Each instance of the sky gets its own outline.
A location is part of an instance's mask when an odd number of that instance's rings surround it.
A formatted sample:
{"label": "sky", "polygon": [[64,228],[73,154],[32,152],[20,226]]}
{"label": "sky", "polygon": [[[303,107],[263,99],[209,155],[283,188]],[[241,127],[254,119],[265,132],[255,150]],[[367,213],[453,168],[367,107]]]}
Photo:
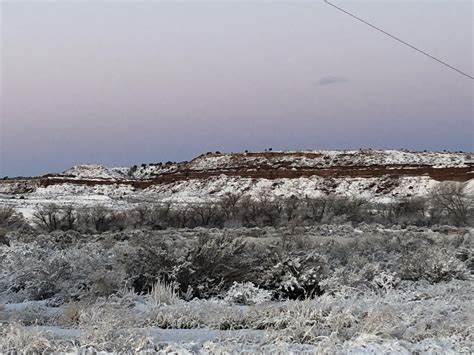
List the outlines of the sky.
{"label": "sky", "polygon": [[[473,151],[473,81],[367,27],[319,0],[267,1],[263,0],[217,1],[66,1],[1,1],[0,9],[0,176],[29,176],[61,171],[79,163],[97,163],[109,166],[128,166],[141,163],[188,160],[207,151],[234,152],[269,148],[286,150],[311,149],[403,148],[419,150],[454,150]],[[473,75],[473,0],[331,0],[336,4],[462,70]]]}

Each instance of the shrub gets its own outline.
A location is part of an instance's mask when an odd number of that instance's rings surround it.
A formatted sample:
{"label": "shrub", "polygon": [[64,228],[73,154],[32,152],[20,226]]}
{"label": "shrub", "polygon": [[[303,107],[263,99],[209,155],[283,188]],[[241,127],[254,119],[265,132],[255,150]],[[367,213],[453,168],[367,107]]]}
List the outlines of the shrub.
{"label": "shrub", "polygon": [[453,224],[457,226],[468,225],[472,225],[474,218],[473,214],[474,204],[474,196],[467,193],[465,184],[456,182],[442,182],[433,188],[431,195],[432,208],[431,213],[433,219],[443,221],[443,216],[449,224]]}
{"label": "shrub", "polygon": [[373,291],[386,291],[391,289],[397,287],[400,282],[399,278],[395,273],[384,270],[379,263],[369,262],[366,258],[362,265],[359,265],[355,262],[350,262],[343,266],[338,268],[327,278],[320,282],[320,286],[323,291],[332,294],[347,294],[356,290],[360,292]]}
{"label": "shrub", "polygon": [[178,282],[182,291],[186,292],[190,286],[193,290],[193,296],[203,298],[207,298],[211,296],[217,296],[221,291],[230,287],[234,281],[246,281],[248,275],[253,273],[252,267],[256,260],[246,252],[246,242],[239,238],[234,238],[231,234],[221,233],[216,235],[200,232],[193,247],[188,253],[184,262],[177,263],[172,272],[172,278]]}
{"label": "shrub", "polygon": [[33,221],[36,226],[43,231],[50,232],[58,230],[73,230],[77,229],[77,218],[78,212],[71,206],[59,206],[55,204],[47,204],[36,209],[33,213]]}
{"label": "shrub", "polygon": [[468,279],[469,275],[468,269],[464,263],[455,257],[454,253],[452,251],[435,247],[432,247],[428,249],[418,252],[412,252],[403,256],[400,262],[400,270],[399,274],[402,279],[416,281],[424,279],[432,283],[437,283],[443,281],[448,281],[454,279]]}
{"label": "shrub", "polygon": [[116,231],[125,229],[127,221],[127,219],[125,215],[121,213],[118,213],[104,206],[99,205],[94,207],[84,209],[78,212],[78,222],[83,230],[87,232],[96,232],[101,233],[112,230]]}
{"label": "shrub", "polygon": [[30,300],[42,300],[56,297],[61,301],[65,301],[90,297],[106,296],[115,292],[125,285],[127,277],[124,268],[118,261],[120,257],[120,243],[109,249],[103,251],[99,244],[92,243],[80,248],[73,247],[65,249],[52,249],[48,246],[42,247],[36,242],[24,244],[15,242],[11,246],[0,248],[0,263],[1,269],[0,288],[17,293]]}
{"label": "shrub", "polygon": [[272,297],[272,292],[266,290],[260,289],[251,282],[241,283],[234,282],[232,286],[225,294],[224,299],[226,302],[244,305],[250,305],[259,304],[265,302],[270,301]]}
{"label": "shrub", "polygon": [[274,262],[274,266],[266,270],[262,277],[260,285],[267,289],[275,290],[275,296],[279,298],[302,299],[315,296],[322,293],[319,283],[327,277],[328,269],[328,263],[325,257],[313,251],[303,253],[278,256]]}
{"label": "shrub", "polygon": [[21,214],[17,213],[12,207],[0,207],[0,229],[12,229],[17,228],[24,224],[24,220]]}

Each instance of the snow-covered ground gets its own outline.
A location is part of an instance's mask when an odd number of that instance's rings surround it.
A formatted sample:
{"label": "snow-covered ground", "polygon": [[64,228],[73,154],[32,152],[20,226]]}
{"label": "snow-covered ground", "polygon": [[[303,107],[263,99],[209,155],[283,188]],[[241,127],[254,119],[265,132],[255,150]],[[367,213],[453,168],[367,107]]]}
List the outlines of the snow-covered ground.
{"label": "snow-covered ground", "polygon": [[[50,232],[31,222],[36,228],[4,219],[0,235],[0,353],[19,351],[30,353],[152,352],[181,354],[286,353],[377,354],[445,354],[474,353],[473,322],[474,228],[426,224],[410,225],[410,219],[381,225],[337,218],[311,224],[291,224],[287,214],[280,224],[252,224],[246,229],[237,225],[183,224],[186,228],[149,224],[147,219],[134,219],[142,210],[136,208],[129,221],[127,212],[117,214],[127,225],[104,229],[82,225]],[[345,151],[266,152],[242,154],[206,154],[188,162],[110,168],[94,164],[78,165],[56,176],[73,181],[41,186],[38,179],[0,181],[0,207],[11,206],[30,220],[35,211],[48,204],[74,207],[80,223],[86,223],[92,214],[78,215],[89,207],[102,206],[121,211],[148,204],[167,203],[178,213],[183,206],[204,207],[187,209],[198,216],[210,206],[193,206],[197,204],[214,204],[234,194],[257,201],[280,199],[289,204],[293,197],[303,200],[329,196],[359,198],[375,203],[391,203],[407,197],[427,197],[440,182],[426,175],[324,178],[319,176],[271,179],[222,175],[219,169],[286,168],[389,165],[448,167],[469,167],[473,162],[471,153],[387,151]],[[205,171],[218,170],[218,175],[200,179],[183,180],[141,188],[131,183],[181,169]],[[474,197],[474,179],[460,183],[469,197]],[[156,217],[150,209],[153,224]]]}
{"label": "snow-covered ground", "polygon": [[[84,353],[93,349],[109,353],[141,351],[184,354],[247,353],[295,353],[368,354],[381,353],[458,354],[474,352],[472,332],[473,317],[474,229],[466,227],[387,227],[361,223],[356,226],[336,224],[294,228],[290,227],[207,229],[128,230],[95,234],[82,234],[77,231],[14,231],[7,236],[8,243],[0,242],[0,353],[20,352],[33,353]],[[167,283],[160,278],[166,276],[174,281]],[[296,298],[294,290],[305,291]]]}
{"label": "snow-covered ground", "polygon": [[[122,184],[89,186],[68,183],[39,187],[34,192],[17,195],[0,194],[0,204],[13,207],[24,214],[28,218],[34,209],[49,203],[79,207],[88,207],[99,205],[120,210],[131,208],[141,203],[152,203],[169,202],[176,205],[201,203],[213,203],[218,201],[228,194],[238,194],[247,195],[255,199],[265,196],[272,198],[288,198],[292,196],[299,198],[316,198],[329,195],[335,196],[361,198],[376,203],[387,203],[406,197],[426,197],[439,182],[426,176],[415,176],[368,178],[325,178],[314,176],[306,178],[288,179],[284,178],[275,180],[232,177],[223,175],[204,179],[185,180],[167,184],[157,184],[145,189],[138,189],[130,185]],[[474,178],[465,183],[466,191],[470,194],[474,194]]]}
{"label": "snow-covered ground", "polygon": [[[369,178],[351,177],[326,178],[318,176],[274,179],[250,178],[222,175],[199,179],[181,180],[165,184],[154,184],[147,188],[134,188],[130,182],[153,178],[161,174],[180,171],[205,171],[239,169],[253,169],[263,166],[277,168],[283,166],[287,169],[296,168],[323,168],[345,166],[387,166],[391,165],[445,167],[466,167],[473,163],[473,153],[433,152],[411,152],[403,150],[349,150],[347,151],[306,151],[243,153],[239,154],[221,153],[211,153],[199,156],[189,162],[144,164],[133,167],[122,167],[110,168],[95,164],[78,165],[54,176],[69,179],[67,183],[57,183],[41,188],[37,180],[0,181],[0,204],[14,207],[26,217],[31,216],[33,210],[44,204],[52,203],[82,207],[99,205],[123,210],[144,202],[169,202],[175,204],[212,203],[229,194],[242,194],[257,199],[263,196],[270,198],[282,197],[315,198],[326,195],[362,198],[374,202],[389,202],[406,197],[426,197],[439,182],[427,176],[398,176],[390,175]],[[474,195],[474,178],[465,183],[467,192]],[[83,179],[89,180],[91,184],[77,184],[72,182]],[[92,185],[94,181],[106,181],[111,184],[100,184]]]}
{"label": "snow-covered ground", "polygon": [[[466,354],[474,352],[474,343],[470,331],[473,319],[471,309],[473,298],[472,282],[452,281],[434,286],[424,283],[408,283],[401,289],[384,292],[380,294],[362,293],[345,296],[325,296],[315,300],[283,302],[257,305],[245,308],[248,314],[257,312],[261,318],[253,320],[250,314],[245,321],[236,315],[232,321],[228,316],[235,311],[236,305],[212,305],[209,301],[194,301],[189,304],[195,309],[192,313],[209,311],[208,319],[212,319],[216,327],[202,325],[191,329],[180,328],[168,329],[154,325],[152,319],[163,311],[172,313],[177,317],[187,317],[182,310],[185,302],[159,309],[148,303],[144,296],[134,296],[134,300],[124,301],[121,306],[113,301],[85,306],[83,314],[90,314],[91,309],[104,317],[94,325],[83,319],[76,325],[67,324],[68,306],[49,307],[43,302],[29,302],[20,306],[6,304],[3,311],[3,318],[17,319],[9,325],[0,326],[0,352],[20,348],[41,351],[84,351],[91,348],[111,353],[127,350],[182,354],[249,353],[282,353],[305,354],[312,353],[357,354],[414,354]],[[225,324],[224,316],[241,328],[240,322],[248,322],[247,329],[218,329],[219,324]],[[47,324],[33,325],[35,316]],[[260,328],[267,322],[267,329],[255,329],[258,323]],[[33,324],[21,325],[22,318]]]}
{"label": "snow-covered ground", "polygon": [[327,151],[321,150],[319,151],[287,151],[283,152],[277,151],[242,154],[215,154],[203,155],[193,160],[189,164],[189,168],[197,170],[218,169],[228,168],[240,166],[249,166],[266,165],[273,166],[285,163],[295,167],[315,167],[344,166],[351,165],[355,166],[384,165],[400,164],[403,165],[427,165],[437,167],[460,167],[473,162],[473,158],[472,153],[430,152],[413,152],[402,150],[361,150]]}
{"label": "snow-covered ground", "polygon": [[115,167],[111,168],[96,164],[84,164],[75,166],[57,175],[81,179],[143,179],[152,178],[160,174],[174,172],[182,169],[194,171],[221,170],[241,168],[276,167],[284,166],[288,168],[322,168],[348,166],[385,166],[396,165],[431,166],[436,168],[457,167],[466,167],[474,162],[474,154],[470,153],[436,152],[413,152],[401,150],[349,150],[345,151],[300,151],[240,153],[212,153],[199,156],[188,162],[175,163],[169,162],[165,164],[161,163],[144,164],[133,167]]}

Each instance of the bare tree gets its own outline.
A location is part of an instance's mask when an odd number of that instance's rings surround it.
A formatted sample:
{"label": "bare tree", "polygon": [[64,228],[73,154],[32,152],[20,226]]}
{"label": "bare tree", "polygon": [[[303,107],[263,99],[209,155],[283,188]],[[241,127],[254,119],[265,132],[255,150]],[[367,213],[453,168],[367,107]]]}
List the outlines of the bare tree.
{"label": "bare tree", "polygon": [[332,216],[342,216],[348,219],[349,221],[359,223],[363,221],[369,222],[368,213],[368,201],[360,198],[348,197],[340,197],[336,198],[333,198],[328,201],[329,205],[327,206],[327,210],[331,210]]}
{"label": "bare tree", "polygon": [[6,207],[0,207],[0,228],[7,228],[14,227],[19,225],[23,223],[23,218],[21,214],[17,213],[12,207]]}
{"label": "bare tree", "polygon": [[171,218],[172,222],[172,226],[173,225],[179,228],[183,228],[188,227],[190,222],[192,218],[192,213],[190,213],[190,210],[188,206],[184,206],[184,207],[177,209],[173,214]]}
{"label": "bare tree", "polygon": [[260,223],[263,225],[273,226],[277,226],[279,223],[283,214],[283,204],[277,199],[273,197],[268,194],[261,194],[258,199],[258,205],[260,217]]}
{"label": "bare tree", "polygon": [[169,218],[170,204],[165,204],[161,205],[152,203],[154,204],[141,204],[133,210],[134,219],[133,217],[133,223],[135,227],[147,227],[153,230],[165,228],[169,223]]}
{"label": "bare tree", "polygon": [[322,221],[329,207],[330,203],[329,198],[325,197],[318,198],[306,198],[304,200],[310,220],[319,223]]}
{"label": "bare tree", "polygon": [[204,204],[200,204],[192,206],[191,210],[193,214],[193,218],[196,225],[201,226],[205,226],[209,227],[218,226],[222,225],[224,218],[221,209],[216,205],[206,203]]}
{"label": "bare tree", "polygon": [[259,205],[256,201],[252,200],[250,196],[245,196],[240,200],[238,204],[239,210],[239,218],[241,218],[243,225],[247,227],[253,227],[257,226],[258,218],[260,214],[260,210]]}
{"label": "bare tree", "polygon": [[427,223],[426,212],[427,208],[426,203],[426,199],[421,197],[417,198],[411,197],[406,197],[397,202],[387,205],[387,218],[388,222],[400,224],[423,225]]}
{"label": "bare tree", "polygon": [[301,200],[294,196],[290,196],[292,197],[286,199],[282,202],[283,212],[287,222],[295,222],[297,223],[301,215]]}
{"label": "bare tree", "polygon": [[242,193],[228,193],[220,200],[219,205],[223,212],[225,216],[226,221],[230,221],[233,217],[235,217],[238,211],[238,204],[241,199],[243,195]]}
{"label": "bare tree", "polygon": [[52,231],[60,229],[61,225],[61,211],[58,205],[54,204],[49,204],[38,208],[34,211],[32,215],[34,223],[40,228],[48,232],[52,232]]}
{"label": "bare tree", "polygon": [[147,216],[149,212],[150,206],[146,204],[140,204],[139,206],[134,208],[132,212],[133,217],[132,220],[133,225],[135,228],[140,227],[146,226],[147,224]]}
{"label": "bare tree", "polygon": [[79,216],[81,227],[85,228],[90,231],[93,231],[101,233],[109,230],[116,229],[120,230],[124,228],[125,224],[125,216],[118,214],[106,207],[101,205],[90,208],[84,209],[79,212]]}
{"label": "bare tree", "polygon": [[17,229],[21,227],[26,225],[23,216],[15,211],[12,207],[0,207],[0,244],[9,244],[8,240],[6,236],[9,230]]}
{"label": "bare tree", "polygon": [[65,229],[69,230],[73,230],[76,229],[77,213],[71,205],[62,208],[62,225],[63,223]]}
{"label": "bare tree", "polygon": [[446,216],[450,222],[458,226],[472,224],[472,211],[474,204],[474,196],[467,193],[465,184],[457,182],[442,182],[432,189],[430,196],[432,204],[432,215],[440,214],[442,216]]}

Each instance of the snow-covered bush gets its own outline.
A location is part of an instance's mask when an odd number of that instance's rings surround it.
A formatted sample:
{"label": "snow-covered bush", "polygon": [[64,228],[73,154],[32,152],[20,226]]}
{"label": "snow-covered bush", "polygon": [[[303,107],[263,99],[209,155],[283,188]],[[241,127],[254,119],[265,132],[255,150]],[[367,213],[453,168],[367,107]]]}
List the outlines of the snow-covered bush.
{"label": "snow-covered bush", "polygon": [[0,207],[0,227],[5,227],[11,224],[11,222],[15,215],[15,211],[13,208],[9,207]]}
{"label": "snow-covered bush", "polygon": [[438,247],[432,247],[420,252],[413,252],[403,256],[400,262],[400,278],[407,280],[415,280],[413,281],[424,279],[430,282],[435,283],[443,281],[448,281],[454,279],[469,279],[469,272],[465,263],[464,263],[456,257],[452,250],[443,249]]}
{"label": "snow-covered bush", "polygon": [[103,250],[100,245],[90,243],[81,248],[55,249],[44,248],[34,242],[32,243],[14,243],[10,246],[0,247],[0,261],[1,271],[0,286],[5,290],[23,295],[24,299],[39,300],[55,297],[63,300],[74,299],[79,299],[87,295],[94,296],[105,296],[114,292],[126,284],[126,275],[121,265],[116,262],[116,249]]}
{"label": "snow-covered bush", "polygon": [[[174,349],[171,345],[152,343],[166,332],[153,330],[147,327],[178,329],[206,328],[201,331],[217,336],[216,340],[174,347],[195,352],[205,349],[240,349],[257,352],[262,350],[303,349],[314,352],[409,352],[468,353],[472,350],[472,284],[467,267],[472,261],[472,229],[439,227],[435,231],[425,228],[385,228],[381,225],[322,225],[317,227],[236,229],[228,230],[189,229],[154,231],[148,230],[109,232],[93,235],[59,231],[47,234],[12,235],[9,245],[0,245],[0,301],[5,305],[0,312],[0,322],[17,322],[30,327],[0,325],[0,352],[17,351],[103,351],[128,352]],[[49,331],[61,333],[66,325],[74,335],[74,343],[63,344],[52,337]],[[220,330],[243,330],[234,333],[239,344],[219,342]],[[28,299],[37,300],[24,305],[7,305],[8,301],[21,302]],[[31,326],[35,324],[47,325],[48,333]],[[285,244],[281,235],[288,235],[292,240]],[[237,338],[241,334],[252,334],[253,338]],[[157,307],[150,300],[154,291],[155,296]],[[179,291],[174,287],[173,282],[179,282]],[[273,302],[266,302],[273,294]],[[177,292],[182,300],[177,302]]]}
{"label": "snow-covered bush", "polygon": [[384,291],[395,288],[399,285],[401,280],[395,273],[386,271],[380,271],[379,273],[375,275],[371,282],[371,284],[374,288],[378,288],[384,290]]}
{"label": "snow-covered bush", "polygon": [[251,305],[263,303],[271,300],[272,296],[272,292],[270,291],[261,289],[255,286],[252,282],[240,283],[235,282],[232,286],[225,294],[224,299],[226,302],[244,305]]}
{"label": "snow-covered bush", "polygon": [[400,278],[395,273],[383,269],[379,263],[370,262],[366,258],[362,265],[354,262],[352,257],[344,267],[339,267],[331,273],[329,277],[320,282],[320,286],[323,291],[333,294],[337,293],[339,294],[352,293],[355,289],[359,292],[372,291],[385,291],[397,287],[400,282]]}
{"label": "snow-covered bush", "polygon": [[5,206],[0,206],[0,243],[2,243],[2,239],[5,232],[15,230],[19,230],[23,231],[30,229],[23,216],[23,215],[11,207]]}
{"label": "snow-covered bush", "polygon": [[40,325],[51,325],[55,323],[57,316],[57,312],[47,312],[43,306],[39,304],[31,303],[33,304],[27,304],[26,307],[21,307],[13,312],[9,312],[8,317],[8,323],[16,323],[27,326]]}
{"label": "snow-covered bush", "polygon": [[197,239],[192,243],[184,260],[178,260],[175,265],[171,274],[172,278],[178,282],[183,293],[192,290],[192,297],[207,298],[217,296],[225,290],[231,287],[234,282],[252,281],[257,279],[262,267],[261,259],[268,255],[267,248],[257,249],[254,243],[249,243],[245,238],[226,233],[214,233],[199,231]]}
{"label": "snow-covered bush", "polygon": [[265,288],[270,290],[274,290],[278,298],[289,298],[294,299],[312,297],[320,293],[319,282],[327,277],[328,269],[328,262],[325,257],[313,251],[306,253],[299,253],[299,255],[290,254],[282,257],[278,257],[274,265],[270,269],[266,270],[262,276],[263,278],[260,284]]}
{"label": "snow-covered bush", "polygon": [[[220,296],[234,284],[251,282],[257,287],[272,292],[275,299],[312,297],[327,292],[341,292],[342,288],[379,291],[397,287],[399,279],[410,280],[424,279],[435,282],[456,278],[465,279],[468,274],[467,264],[473,266],[469,230],[459,229],[435,232],[425,229],[386,229],[381,226],[362,225],[357,228],[348,225],[299,228],[293,230],[280,228],[220,230],[216,229],[108,232],[97,235],[83,235],[76,231],[57,231],[47,234],[11,235],[10,245],[0,245],[0,288],[8,293],[14,301],[52,299],[58,303],[106,297],[126,287],[138,293],[149,293],[156,281],[176,282],[179,286],[178,294],[185,300]],[[280,236],[288,234],[289,241]]]}

